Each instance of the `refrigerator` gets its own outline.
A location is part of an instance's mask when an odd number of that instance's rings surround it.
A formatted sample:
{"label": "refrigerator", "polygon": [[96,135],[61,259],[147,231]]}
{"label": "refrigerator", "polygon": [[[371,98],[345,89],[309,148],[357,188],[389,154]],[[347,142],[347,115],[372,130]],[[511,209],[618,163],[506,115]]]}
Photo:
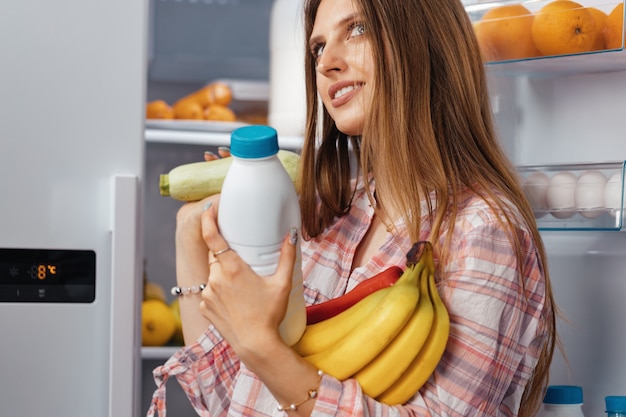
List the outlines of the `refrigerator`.
{"label": "refrigerator", "polygon": [[[155,387],[150,372],[177,350],[178,346],[142,347],[139,332],[141,285],[144,276],[167,289],[175,284],[174,245],[175,215],[181,203],[159,195],[159,176],[180,164],[201,160],[203,152],[229,143],[230,125],[193,126],[183,123],[154,123],[144,121],[144,102],[161,98],[171,102],[214,80],[227,80],[237,87],[232,104],[237,113],[268,111],[271,92],[272,52],[270,42],[274,0],[163,0],[87,2],[39,1],[0,3],[0,173],[0,349],[1,415],[118,416],[144,415]],[[616,206],[587,209],[536,207],[537,220],[546,246],[555,299],[560,309],[558,328],[566,357],[557,350],[551,369],[550,385],[582,385],[585,416],[603,415],[605,395],[626,395],[626,324],[626,235],[624,231],[624,162],[626,158],[626,135],[622,124],[626,110],[626,52],[621,48],[609,51],[486,63],[496,124],[505,151],[520,172],[530,194],[537,193],[531,178],[538,173],[550,178],[565,171],[579,178],[588,171],[599,171],[607,178],[616,176]],[[196,415],[174,380],[167,384],[168,413],[182,417]],[[474,20],[491,7],[504,2],[465,0],[466,9]],[[295,135],[279,135],[280,147],[297,151],[302,139]],[[584,5],[610,10],[618,1],[585,0]],[[523,2],[536,11],[547,0]]]}
{"label": "refrigerator", "polygon": [[148,6],[146,1],[123,1],[36,0],[0,3],[0,162],[0,284],[0,415],[15,417],[31,417],[36,415],[114,417],[139,415],[140,345],[138,327],[142,251],[142,197],[144,158],[143,117],[146,83]]}

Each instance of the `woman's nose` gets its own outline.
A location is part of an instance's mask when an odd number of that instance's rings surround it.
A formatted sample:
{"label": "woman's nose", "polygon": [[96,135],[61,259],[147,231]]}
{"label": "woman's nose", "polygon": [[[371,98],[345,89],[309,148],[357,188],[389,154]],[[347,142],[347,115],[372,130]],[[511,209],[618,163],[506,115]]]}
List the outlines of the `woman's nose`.
{"label": "woman's nose", "polygon": [[327,43],[324,47],[320,56],[317,63],[317,68],[318,72],[322,73],[326,73],[330,71],[341,71],[346,67],[346,63],[340,46],[331,43]]}

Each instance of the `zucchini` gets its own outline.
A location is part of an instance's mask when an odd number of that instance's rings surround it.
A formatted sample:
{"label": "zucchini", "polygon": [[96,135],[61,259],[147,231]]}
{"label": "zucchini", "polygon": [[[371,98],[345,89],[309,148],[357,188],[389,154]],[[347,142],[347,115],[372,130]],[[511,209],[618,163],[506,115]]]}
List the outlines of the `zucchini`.
{"label": "zucchini", "polygon": [[[209,196],[220,193],[224,179],[232,162],[232,157],[227,157],[210,161],[206,161],[184,164],[173,168],[169,173],[160,175],[159,186],[161,196],[168,196],[176,200],[188,202],[197,201]],[[297,153],[280,149],[277,156],[285,168],[292,180],[295,187],[298,174],[300,157]]]}

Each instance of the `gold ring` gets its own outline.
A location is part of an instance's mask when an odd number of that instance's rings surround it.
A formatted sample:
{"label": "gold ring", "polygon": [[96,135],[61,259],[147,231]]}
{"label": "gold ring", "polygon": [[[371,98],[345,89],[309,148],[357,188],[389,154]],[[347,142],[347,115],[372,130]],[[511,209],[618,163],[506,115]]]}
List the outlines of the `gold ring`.
{"label": "gold ring", "polygon": [[232,249],[230,247],[226,247],[225,249],[220,250],[213,253],[214,256],[217,256],[222,254]]}

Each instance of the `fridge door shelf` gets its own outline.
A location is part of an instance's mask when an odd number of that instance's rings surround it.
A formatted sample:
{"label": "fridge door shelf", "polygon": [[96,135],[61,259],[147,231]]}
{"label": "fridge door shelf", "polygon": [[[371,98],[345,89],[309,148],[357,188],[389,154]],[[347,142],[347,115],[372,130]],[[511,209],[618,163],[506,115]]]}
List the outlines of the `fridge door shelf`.
{"label": "fridge door shelf", "polygon": [[539,228],[543,230],[572,230],[621,231],[624,219],[624,160],[615,162],[521,166],[517,168],[522,178],[523,188],[534,210]]}
{"label": "fridge door shelf", "polygon": [[[607,17],[614,10],[619,11],[618,6],[623,8],[623,1],[609,0],[576,0],[583,7],[565,11],[560,10],[550,15],[543,8],[554,0],[463,0],[464,6],[473,23],[477,39],[485,56],[486,65],[492,76],[528,76],[547,77],[598,72],[606,72],[626,70],[626,56],[623,39],[618,41],[623,29],[612,24],[607,32],[616,33],[617,38],[605,43],[605,23],[601,24],[602,28],[590,29],[585,28],[589,39],[588,44],[580,35],[578,45],[554,44],[560,27],[554,23],[557,19],[563,23],[571,19],[598,18],[588,10],[603,12]],[[533,29],[542,24],[546,30],[539,40],[542,44],[540,48],[536,47],[539,43],[534,40]],[[553,44],[545,45],[541,39],[545,39]],[[566,16],[580,11],[580,16]],[[518,14],[525,9],[527,14]],[[516,10],[517,15],[513,14],[510,10]],[[592,39],[597,39],[597,43],[592,43]],[[545,36],[549,32],[552,36]]]}
{"label": "fridge door shelf", "polygon": [[503,77],[515,77],[519,76],[538,77],[544,77],[542,78],[582,74],[601,73],[622,71],[626,70],[626,51],[622,48],[618,49],[590,52],[575,54],[504,61],[490,62],[486,64],[490,76]]}

